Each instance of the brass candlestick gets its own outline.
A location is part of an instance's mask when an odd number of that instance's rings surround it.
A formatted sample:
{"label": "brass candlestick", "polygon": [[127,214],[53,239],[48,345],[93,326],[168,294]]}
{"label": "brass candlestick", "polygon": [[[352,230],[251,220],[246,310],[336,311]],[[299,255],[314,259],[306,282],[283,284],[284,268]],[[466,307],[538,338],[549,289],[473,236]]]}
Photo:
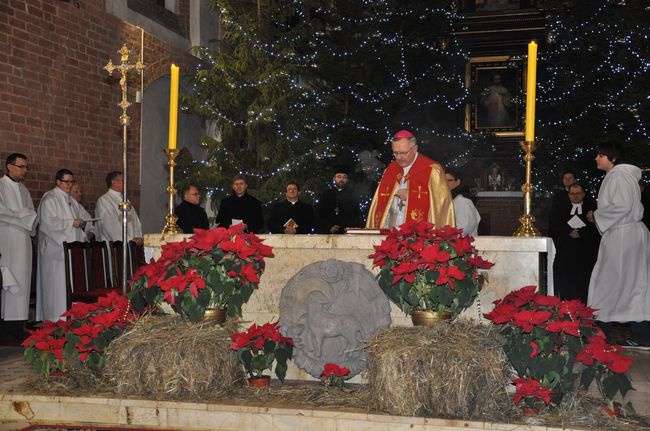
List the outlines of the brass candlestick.
{"label": "brass candlestick", "polygon": [[123,183],[122,202],[118,205],[122,215],[122,291],[126,293],[128,278],[127,280],[128,244],[127,219],[131,205],[127,199],[127,127],[131,123],[131,119],[127,112],[128,107],[132,104],[127,100],[127,77],[129,72],[134,70],[140,75],[145,66],[139,60],[134,64],[128,62],[130,52],[125,43],[118,52],[120,55],[120,64],[114,65],[110,59],[104,68],[111,76],[115,70],[119,72],[120,78],[121,101],[118,105],[122,110],[120,117],[120,123],[122,127],[122,166]]}
{"label": "brass candlestick", "polygon": [[176,192],[174,185],[174,175],[175,159],[178,154],[178,149],[168,149],[165,152],[168,158],[169,174],[169,183],[167,188],[168,200],[168,213],[165,217],[166,222],[162,232],[161,240],[165,240],[165,235],[170,234],[174,235],[182,232],[176,223],[178,218],[174,213],[174,196]]}
{"label": "brass candlestick", "polygon": [[535,218],[531,215],[532,207],[532,194],[534,190],[534,187],[531,181],[532,167],[532,161],[536,158],[532,155],[536,147],[536,143],[533,141],[523,141],[519,143],[525,153],[524,158],[526,163],[525,168],[525,182],[521,188],[524,193],[524,214],[519,218],[520,224],[520,228],[512,235],[518,237],[540,237],[541,235],[540,231],[534,226]]}

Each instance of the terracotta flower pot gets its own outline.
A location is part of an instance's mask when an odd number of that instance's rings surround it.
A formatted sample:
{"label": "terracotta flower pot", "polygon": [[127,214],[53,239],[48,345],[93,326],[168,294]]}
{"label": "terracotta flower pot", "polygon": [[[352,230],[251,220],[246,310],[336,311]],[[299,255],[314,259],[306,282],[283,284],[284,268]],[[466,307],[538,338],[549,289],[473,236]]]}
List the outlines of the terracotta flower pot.
{"label": "terracotta flower pot", "polygon": [[203,322],[210,322],[218,324],[223,324],[226,320],[227,315],[227,311],[225,308],[216,307],[212,308],[205,308],[204,315],[202,319]]}
{"label": "terracotta flower pot", "polygon": [[607,404],[602,404],[600,407],[608,416],[617,417],[621,415],[621,409],[619,406],[615,405],[611,407]]}
{"label": "terracotta flower pot", "polygon": [[524,416],[530,417],[539,415],[538,414],[538,409],[533,407],[524,407],[522,410]]}
{"label": "terracotta flower pot", "polygon": [[261,377],[251,377],[247,380],[249,380],[249,385],[252,387],[257,388],[261,388],[268,387],[270,384],[270,376],[263,376]]}
{"label": "terracotta flower pot", "polygon": [[451,320],[452,316],[450,312],[442,312],[440,313],[432,311],[413,310],[411,313],[411,318],[414,326],[432,326],[438,323],[443,321],[447,322]]}

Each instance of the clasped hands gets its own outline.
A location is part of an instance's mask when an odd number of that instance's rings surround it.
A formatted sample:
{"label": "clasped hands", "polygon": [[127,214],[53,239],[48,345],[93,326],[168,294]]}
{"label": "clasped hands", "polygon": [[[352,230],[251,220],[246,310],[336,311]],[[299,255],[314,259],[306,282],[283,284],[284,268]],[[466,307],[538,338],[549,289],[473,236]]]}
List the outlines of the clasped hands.
{"label": "clasped hands", "polygon": [[86,222],[82,219],[74,219],[73,222],[73,227],[75,228],[84,229],[86,224]]}

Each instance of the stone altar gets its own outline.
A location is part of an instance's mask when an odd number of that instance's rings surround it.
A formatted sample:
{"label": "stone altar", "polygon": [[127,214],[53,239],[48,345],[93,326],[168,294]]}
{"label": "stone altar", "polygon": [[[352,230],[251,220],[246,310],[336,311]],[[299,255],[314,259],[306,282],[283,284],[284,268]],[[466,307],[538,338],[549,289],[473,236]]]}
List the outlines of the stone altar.
{"label": "stone altar", "polygon": [[[332,258],[342,261],[360,263],[375,274],[379,271],[372,268],[372,261],[367,257],[374,251],[373,246],[381,243],[384,235],[349,234],[351,235],[259,235],[267,245],[272,246],[275,257],[266,260],[266,268],[261,280],[259,289],[252,295],[251,299],[243,308],[243,320],[261,324],[266,322],[279,320],[281,291],[290,279],[304,267],[312,263]],[[553,293],[552,278],[552,267],[555,251],[552,240],[548,238],[531,238],[480,236],[475,239],[475,245],[484,258],[495,263],[494,267],[486,271],[487,281],[479,297],[480,302],[464,312],[463,317],[480,319],[481,314],[492,310],[494,300],[501,298],[509,292],[527,285],[538,285],[542,292]],[[146,234],[145,239],[145,250],[147,260],[160,254],[160,234]],[[391,316],[393,325],[412,325],[410,318],[391,303]],[[293,379],[313,379],[291,363],[286,378]],[[181,240],[190,235],[177,235],[166,238],[169,242]]]}

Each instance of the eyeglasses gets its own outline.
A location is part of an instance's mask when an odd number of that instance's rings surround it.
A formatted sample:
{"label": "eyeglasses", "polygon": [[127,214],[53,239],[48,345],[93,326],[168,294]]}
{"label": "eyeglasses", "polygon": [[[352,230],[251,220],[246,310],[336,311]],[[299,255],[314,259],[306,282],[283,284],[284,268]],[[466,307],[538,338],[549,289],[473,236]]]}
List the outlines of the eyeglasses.
{"label": "eyeglasses", "polygon": [[24,165],[10,164],[11,165],[16,167],[20,169],[23,169],[28,170],[29,168],[29,166],[28,165]]}
{"label": "eyeglasses", "polygon": [[415,147],[416,146],[412,146],[408,151],[400,151],[402,152],[395,151],[392,153],[395,158],[396,158],[399,156],[405,156],[409,154]]}
{"label": "eyeglasses", "polygon": [[58,180],[58,181],[69,184],[74,184],[77,182],[74,180]]}

